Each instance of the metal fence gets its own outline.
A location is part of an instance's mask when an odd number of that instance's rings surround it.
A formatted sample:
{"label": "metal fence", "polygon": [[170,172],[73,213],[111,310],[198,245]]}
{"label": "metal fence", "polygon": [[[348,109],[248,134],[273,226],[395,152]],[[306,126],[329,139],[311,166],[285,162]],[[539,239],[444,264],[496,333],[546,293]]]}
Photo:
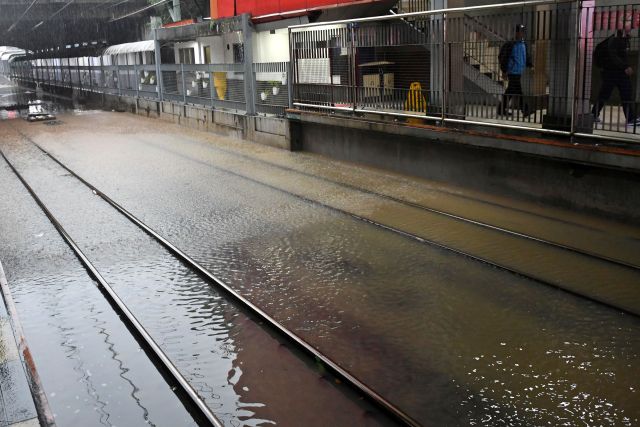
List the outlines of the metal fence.
{"label": "metal fence", "polygon": [[[640,2],[596,7],[594,1],[557,0],[534,0],[523,2],[416,12],[319,24],[290,26],[289,47],[291,62],[192,65],[182,64],[142,65],[105,63],[103,58],[38,59],[12,62],[12,76],[45,86],[59,86],[107,93],[181,102],[269,115],[284,115],[287,107],[388,116],[411,122],[464,123],[473,125],[514,128],[566,135],[575,135],[640,142],[640,127],[636,123],[640,109]],[[531,60],[520,74],[504,73],[499,53],[515,36],[516,24],[525,26],[524,41]],[[593,55],[603,43],[626,63],[622,69],[614,60],[601,60]],[[403,1],[401,11],[417,9],[430,4],[428,0]]]}
{"label": "metal fence", "polygon": [[[640,3],[598,6],[591,2],[561,1],[530,1],[497,5],[447,9],[290,27],[290,48],[292,60],[292,105],[298,108],[387,115],[413,122],[463,123],[488,126],[517,128],[553,133],[640,141],[640,127],[635,124],[638,114],[640,62],[639,52]],[[616,40],[614,44],[625,43],[625,48],[616,54],[624,56],[635,73],[611,70],[611,60],[600,68],[593,62],[593,53],[599,42],[619,32],[631,37]],[[517,24],[524,25],[524,42],[531,61],[520,74],[514,65],[505,73],[500,64],[501,50],[513,46]],[[620,94],[609,95],[615,87]]]}
{"label": "metal fence", "polygon": [[253,63],[256,110],[257,113],[284,116],[285,112],[289,105],[289,90],[288,86],[289,62],[272,62],[268,63]]}
{"label": "metal fence", "polygon": [[[104,57],[84,57],[80,58],[54,58],[29,60],[14,62],[11,68],[11,77],[27,83],[36,84],[44,89],[60,87],[85,91],[160,100],[166,100],[246,112],[253,110],[247,105],[246,92],[245,69],[243,63],[225,64],[163,64],[158,67],[154,64],[114,65],[105,65]],[[288,62],[253,64],[252,82],[256,92],[254,97],[247,102],[255,102],[255,110],[260,114],[282,116],[289,104],[288,77]]]}

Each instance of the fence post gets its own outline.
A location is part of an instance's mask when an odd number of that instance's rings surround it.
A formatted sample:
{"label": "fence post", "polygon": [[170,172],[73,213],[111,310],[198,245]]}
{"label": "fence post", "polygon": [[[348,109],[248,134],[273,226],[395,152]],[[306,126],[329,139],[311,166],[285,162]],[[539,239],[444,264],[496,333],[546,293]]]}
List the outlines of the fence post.
{"label": "fence post", "polygon": [[286,64],[286,77],[287,81],[288,101],[288,108],[293,108],[293,87],[292,78],[293,74],[292,69],[292,63],[293,59],[290,55],[290,60]]}
{"label": "fence post", "polygon": [[154,29],[153,33],[154,37],[154,53],[156,72],[156,83],[157,87],[158,97],[161,102],[164,100],[163,91],[164,91],[164,87],[161,63],[161,48],[160,43],[157,36],[157,29]]}
{"label": "fence post", "polygon": [[138,70],[138,66],[135,62],[134,65],[134,73],[136,92],[136,98],[139,98],[140,96],[140,84],[141,86],[140,80],[140,76]]}
{"label": "fence post", "polygon": [[442,49],[441,54],[442,64],[441,71],[442,75],[441,90],[441,104],[442,102],[441,111],[441,118],[442,120],[441,125],[444,126],[446,118],[447,98],[447,81],[448,83],[447,75],[450,70],[448,69],[447,64],[446,34],[446,27],[447,17],[446,13],[443,13],[442,18],[442,31],[440,35],[441,37]]}
{"label": "fence post", "polygon": [[590,106],[592,74],[592,65],[588,60],[589,56],[593,49],[593,34],[590,27],[593,23],[595,8],[595,0],[583,0],[577,5],[576,32],[576,38],[575,73],[574,92],[571,116],[571,123],[570,134],[572,135],[577,132],[592,133],[594,118],[592,114]]}
{"label": "fence post", "polygon": [[352,99],[353,105],[352,107],[354,114],[357,107],[357,71],[356,56],[355,33],[355,23],[352,22],[348,24],[351,34],[351,59],[350,64],[351,68],[352,90]]}
{"label": "fence post", "polygon": [[77,57],[76,60],[76,68],[78,76],[78,88],[81,93],[83,91],[82,78],[82,74],[80,68],[80,57]]}
{"label": "fence post", "polygon": [[119,66],[119,62],[118,55],[115,55],[116,61],[115,60],[116,76],[117,76],[116,81],[118,91],[118,95],[120,98],[121,94],[121,79]]}
{"label": "fence post", "polygon": [[213,66],[209,64],[208,66],[209,74],[209,78],[210,98],[211,100],[210,105],[212,109],[212,111],[215,107],[214,99],[215,101],[216,91],[214,85],[215,80],[214,77],[214,68]]}
{"label": "fence post", "polygon": [[543,128],[558,130],[570,133],[575,123],[575,106],[577,62],[579,46],[576,40],[579,36],[576,31],[579,27],[579,13],[577,1],[569,3],[556,3],[552,9],[555,22],[550,29],[551,44],[549,53],[551,76],[549,80],[549,103],[546,115],[543,116]]}
{"label": "fence post", "polygon": [[255,115],[256,111],[255,102],[255,90],[253,74],[253,41],[252,37],[253,33],[253,29],[249,20],[249,14],[242,14],[242,30],[244,45],[244,90],[247,115]]}
{"label": "fence post", "polygon": [[575,54],[571,60],[569,68],[570,74],[574,76],[573,86],[568,89],[571,91],[571,101],[570,133],[570,137],[573,137],[576,129],[576,120],[578,96],[578,87],[580,83],[580,78],[578,70],[578,66],[580,55],[580,25],[582,8],[580,2],[576,3],[575,36]]}
{"label": "fence post", "polygon": [[102,54],[99,58],[100,58],[100,70],[99,87],[101,87],[103,93],[106,92],[107,87],[104,69],[104,62]]}
{"label": "fence post", "polygon": [[183,101],[185,105],[187,103],[186,98],[186,87],[184,75],[184,64],[181,63],[180,65],[182,86],[183,96]]}

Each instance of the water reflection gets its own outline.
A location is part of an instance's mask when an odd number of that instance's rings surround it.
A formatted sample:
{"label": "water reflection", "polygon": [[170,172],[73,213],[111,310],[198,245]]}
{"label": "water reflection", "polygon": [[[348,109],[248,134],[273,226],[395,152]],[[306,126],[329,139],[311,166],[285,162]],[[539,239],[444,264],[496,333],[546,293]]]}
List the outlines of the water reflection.
{"label": "water reflection", "polygon": [[[214,289],[170,255],[160,246],[72,178],[31,145],[22,141],[3,148],[70,233],[128,306],[215,413],[227,424],[253,426],[269,424],[296,425],[387,425],[389,421],[380,416],[379,412],[350,391],[335,386],[327,376],[268,332],[258,323],[241,313]],[[134,399],[144,393],[134,388],[126,391]],[[103,346],[109,344],[110,340],[103,340]],[[119,369],[117,376],[125,374]],[[157,419],[150,417],[155,424]]]}
{"label": "water reflection", "polygon": [[[427,425],[449,425],[462,423],[559,424],[585,416],[600,424],[618,425],[638,422],[639,413],[634,393],[619,390],[637,389],[640,373],[638,363],[640,344],[637,319],[443,251],[386,232],[217,169],[227,159],[201,145],[183,144],[179,148],[190,155],[179,157],[131,141],[150,140],[175,150],[174,135],[129,135],[125,155],[116,151],[89,166],[85,163],[92,149],[102,150],[101,135],[73,167],[137,213],[144,213],[145,220],[245,295]],[[140,186],[123,188],[119,180],[136,181]],[[159,167],[164,173],[150,181],[146,177]],[[569,355],[565,342],[580,343]],[[154,158],[154,163],[142,166],[142,159]]]}
{"label": "water reflection", "polygon": [[[422,245],[223,171],[227,159],[203,145],[181,143],[182,156],[169,153],[181,137],[179,130],[157,123],[105,116],[100,119],[110,132],[99,132],[74,122],[74,132],[58,132],[60,143],[38,138],[77,171],[133,211],[231,285],[426,425],[505,424],[509,425],[572,424],[581,419],[590,424],[615,425],[637,424],[640,416],[636,393],[640,381],[638,319],[438,249]],[[275,375],[264,381],[274,365],[286,367],[282,360],[264,358],[250,324],[185,278],[173,279],[170,286],[146,276],[144,269],[129,260],[140,258],[131,243],[131,253],[122,250],[122,241],[112,247],[95,244],[91,239],[104,240],[80,220],[95,214],[95,206],[78,206],[69,214],[69,200],[76,198],[67,188],[50,193],[60,198],[58,209],[66,212],[77,236],[86,236],[83,244],[93,247],[110,275],[118,278],[121,293],[139,288],[145,292],[129,299],[147,307],[148,323],[167,337],[164,343],[185,366],[213,406],[220,403],[222,410],[239,414],[237,422],[279,419],[270,412],[304,388]],[[220,373],[208,374],[215,354],[225,360]],[[157,260],[160,277],[181,270]],[[143,141],[166,147],[162,150],[139,143]],[[192,330],[181,342],[178,331]],[[306,406],[289,404],[288,412]],[[295,390],[289,396],[273,390]],[[124,235],[120,230],[108,229],[115,235]],[[114,140],[111,130],[120,132]],[[209,356],[211,361],[198,367]]]}
{"label": "water reflection", "polygon": [[33,354],[58,425],[108,426],[117,425],[194,425],[192,420],[172,394],[157,372],[127,333],[108,305],[82,271],[70,274],[58,274],[12,281],[12,289],[20,312],[28,313],[22,320],[31,345]]}

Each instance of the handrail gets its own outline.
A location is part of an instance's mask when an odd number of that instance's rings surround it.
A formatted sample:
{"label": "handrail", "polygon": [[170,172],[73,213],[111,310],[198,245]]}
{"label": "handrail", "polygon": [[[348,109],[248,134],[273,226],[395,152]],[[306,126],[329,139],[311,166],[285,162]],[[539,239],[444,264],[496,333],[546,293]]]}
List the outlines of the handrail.
{"label": "handrail", "polygon": [[495,9],[513,7],[520,7],[537,6],[553,4],[562,4],[573,3],[578,4],[579,0],[530,0],[526,1],[505,3],[463,7],[438,9],[430,11],[426,11],[389,15],[361,18],[340,20],[315,23],[293,25],[288,27],[289,30],[338,25],[344,25],[352,23],[375,22],[396,19],[402,19],[414,17],[446,14],[460,12]]}

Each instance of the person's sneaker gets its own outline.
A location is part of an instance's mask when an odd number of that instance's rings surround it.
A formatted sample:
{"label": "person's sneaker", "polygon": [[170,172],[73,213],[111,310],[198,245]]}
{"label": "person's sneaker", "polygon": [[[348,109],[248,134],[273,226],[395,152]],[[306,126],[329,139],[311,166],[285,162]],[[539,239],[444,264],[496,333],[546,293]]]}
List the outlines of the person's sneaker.
{"label": "person's sneaker", "polygon": [[594,118],[593,122],[596,123],[600,123],[603,121],[598,117],[594,117]]}

